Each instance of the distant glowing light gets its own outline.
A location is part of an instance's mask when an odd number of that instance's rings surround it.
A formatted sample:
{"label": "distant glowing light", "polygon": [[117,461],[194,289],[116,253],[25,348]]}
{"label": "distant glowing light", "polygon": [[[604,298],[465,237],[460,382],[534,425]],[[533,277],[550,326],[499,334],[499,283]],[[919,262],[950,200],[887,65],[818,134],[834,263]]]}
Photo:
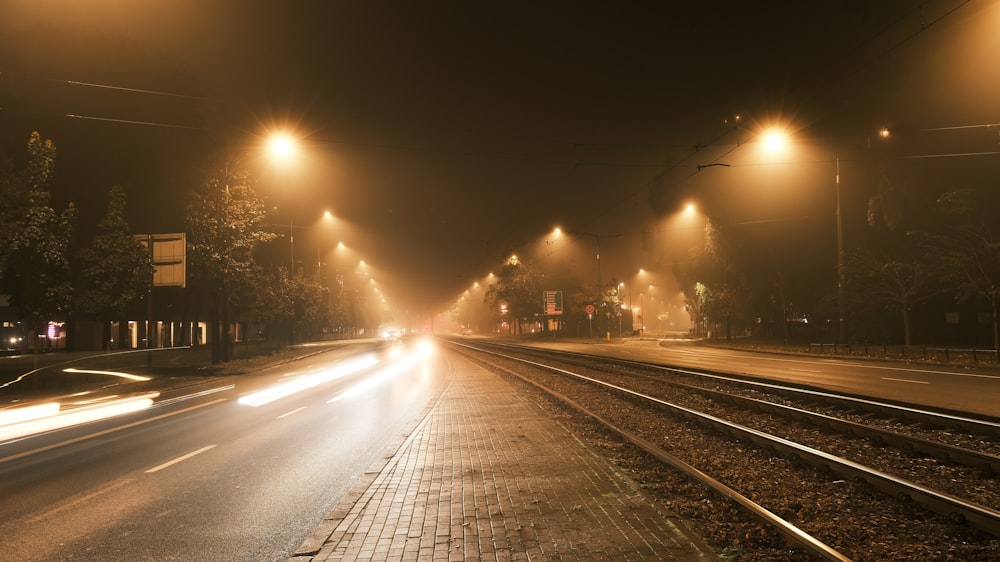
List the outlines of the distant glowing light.
{"label": "distant glowing light", "polygon": [[427,338],[422,338],[418,341],[417,348],[418,352],[421,357],[427,357],[433,355],[436,350],[434,342]]}

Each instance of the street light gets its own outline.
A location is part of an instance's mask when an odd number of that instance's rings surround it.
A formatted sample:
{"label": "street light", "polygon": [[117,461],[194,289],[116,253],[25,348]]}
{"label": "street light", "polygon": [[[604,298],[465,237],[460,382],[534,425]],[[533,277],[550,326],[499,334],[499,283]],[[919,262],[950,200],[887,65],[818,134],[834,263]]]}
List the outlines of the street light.
{"label": "street light", "polygon": [[[835,158],[836,215],[837,257],[838,340],[842,343],[846,343],[847,338],[846,325],[846,274],[845,255],[843,239],[843,225],[840,180],[840,161],[838,152]],[[777,127],[772,127],[763,131],[759,137],[765,150],[771,153],[778,153],[783,151],[787,144],[787,134],[783,128]],[[881,128],[878,133],[880,138],[887,139],[891,132],[886,128]],[[708,166],[699,166],[698,170]]]}
{"label": "street light", "polygon": [[[304,225],[294,225],[294,217],[290,217],[287,227],[289,230],[289,246],[290,262],[289,277],[293,277],[295,267],[294,244],[294,233],[296,228],[301,229],[309,228]],[[327,217],[332,217],[328,210],[324,216]],[[282,224],[280,225],[271,225],[274,226],[278,226],[283,229],[286,225]],[[276,206],[273,211],[279,211]]]}
{"label": "street light", "polygon": [[268,143],[270,152],[277,157],[283,159],[288,158],[295,150],[295,141],[287,134],[283,133],[279,133],[274,135],[270,138]]}
{"label": "street light", "polygon": [[847,337],[845,316],[846,286],[846,277],[845,254],[843,244],[843,228],[841,199],[840,176],[840,165],[839,154],[836,155],[836,173],[835,177],[836,193],[836,217],[838,265],[837,264],[838,276],[838,339],[839,343],[846,343]]}
{"label": "street light", "polygon": [[[289,161],[296,151],[296,144],[292,136],[287,133],[281,132],[270,134],[267,143],[267,149],[272,159],[282,162]],[[289,277],[293,277],[295,264],[294,255],[294,224],[292,219],[289,219],[290,268],[289,273]]]}

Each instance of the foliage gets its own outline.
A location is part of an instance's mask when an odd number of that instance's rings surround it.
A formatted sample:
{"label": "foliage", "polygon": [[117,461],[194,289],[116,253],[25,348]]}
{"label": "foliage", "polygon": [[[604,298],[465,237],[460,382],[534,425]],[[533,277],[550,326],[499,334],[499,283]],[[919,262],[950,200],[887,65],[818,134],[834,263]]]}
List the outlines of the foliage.
{"label": "foliage", "polygon": [[229,361],[232,338],[230,316],[233,295],[253,288],[258,268],[255,258],[255,251],[259,245],[272,239],[276,236],[265,229],[266,213],[264,203],[251,186],[250,177],[237,161],[231,160],[207,178],[201,190],[195,192],[186,208],[186,217],[189,231],[188,254],[192,283],[214,296],[215,306],[212,311],[211,340],[213,344],[213,362]]}
{"label": "foliage", "polygon": [[140,301],[151,289],[153,269],[148,249],[133,236],[125,218],[126,196],[123,188],[116,186],[109,190],[107,211],[98,225],[98,230],[90,244],[79,252],[79,268],[77,302],[77,312],[95,317],[102,320],[112,320],[125,313],[129,306]]}
{"label": "foliage", "polygon": [[691,317],[691,324],[695,334],[704,334],[704,323],[706,316],[706,310],[712,298],[712,293],[710,289],[701,283],[695,283],[690,290],[685,290],[685,306]]}
{"label": "foliage", "polygon": [[946,219],[943,224],[947,225],[935,240],[939,248],[940,269],[943,278],[949,281],[949,285],[954,287],[954,298],[963,301],[979,301],[987,303],[990,307],[992,320],[993,349],[1000,349],[1000,321],[998,317],[1000,306],[1000,238],[992,207],[981,200],[981,194],[968,190],[956,190],[944,194],[938,199],[939,207]]}
{"label": "foliage", "polygon": [[276,237],[265,229],[266,212],[264,202],[254,191],[247,173],[234,161],[230,161],[220,170],[207,179],[202,189],[194,193],[185,211],[189,230],[189,257],[193,279],[209,285],[234,287],[251,279],[256,267],[254,252],[259,245]]}
{"label": "foliage", "polygon": [[19,316],[35,323],[47,316],[59,317],[68,311],[72,298],[72,288],[67,250],[72,237],[77,217],[77,209],[71,204],[59,214],[49,204],[51,198],[48,187],[55,172],[56,148],[52,140],[43,140],[38,132],[32,132],[27,144],[28,160],[27,168],[19,173],[9,174],[4,182],[3,251],[0,255],[0,278],[3,290],[11,295],[11,305]]}
{"label": "foliage", "polygon": [[542,293],[539,276],[533,271],[531,267],[518,258],[510,258],[504,265],[487,291],[485,300],[498,315],[502,304],[506,304],[508,317],[514,326],[518,326],[522,322],[540,313],[542,308]]}
{"label": "foliage", "polygon": [[294,318],[298,325],[298,331],[303,336],[316,336],[321,327],[328,325],[330,315],[328,306],[329,291],[320,285],[316,279],[309,279],[302,276],[296,276],[292,283],[293,295]]}
{"label": "foliage", "polygon": [[864,294],[867,301],[888,310],[897,312],[901,318],[905,346],[911,346],[911,335],[910,316],[913,306],[932,297],[935,293],[935,278],[931,272],[932,268],[922,259],[923,254],[919,252],[908,253],[898,250],[892,254],[875,253],[867,250],[852,253],[849,258],[849,271],[851,275],[851,284]]}
{"label": "foliage", "polygon": [[692,264],[684,273],[686,303],[696,332],[708,331],[712,326],[720,326],[724,329],[726,337],[730,339],[734,321],[743,320],[747,315],[747,311],[754,303],[748,285],[740,273],[750,268],[736,268],[736,257],[740,254],[732,249],[734,242],[730,229],[723,228],[712,220],[708,220],[705,226],[702,246],[692,251],[691,260]]}

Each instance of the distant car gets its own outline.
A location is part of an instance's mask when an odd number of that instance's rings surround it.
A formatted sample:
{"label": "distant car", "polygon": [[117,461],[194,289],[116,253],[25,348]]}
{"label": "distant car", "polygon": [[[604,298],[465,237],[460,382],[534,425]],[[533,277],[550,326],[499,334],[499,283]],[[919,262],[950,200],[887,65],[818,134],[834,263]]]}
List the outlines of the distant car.
{"label": "distant car", "polygon": [[465,336],[469,336],[473,334],[473,332],[470,328],[466,328],[461,331],[461,335]]}

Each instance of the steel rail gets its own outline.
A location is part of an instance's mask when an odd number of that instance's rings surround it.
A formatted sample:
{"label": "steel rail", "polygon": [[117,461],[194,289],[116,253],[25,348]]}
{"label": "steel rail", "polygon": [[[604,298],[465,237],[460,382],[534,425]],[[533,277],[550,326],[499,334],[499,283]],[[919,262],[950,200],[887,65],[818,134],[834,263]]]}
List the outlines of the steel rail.
{"label": "steel rail", "polygon": [[733,402],[741,402],[749,406],[839,432],[869,439],[875,442],[888,444],[900,449],[917,451],[934,457],[981,470],[988,474],[1000,472],[1000,457],[978,451],[905,434],[787,405],[681,383],[670,383],[681,385],[694,391],[703,393],[716,398]]}
{"label": "steel rail", "polygon": [[676,415],[714,430],[726,432],[738,439],[746,439],[766,449],[772,449],[788,456],[798,458],[815,466],[829,470],[840,477],[864,482],[887,495],[903,499],[907,498],[929,510],[944,516],[956,523],[967,523],[982,531],[1000,537],[1000,511],[965,500],[836,456],[762,431],[757,430],[632,390],[560,368],[487,350],[480,351],[588,382],[642,401],[654,404]]}
{"label": "steel rail", "polygon": [[[630,431],[621,428],[606,418],[588,409],[574,400],[540,383],[507,368],[474,354],[473,350],[523,362],[524,360],[505,356],[498,353],[454,342],[449,342],[470,358],[490,366],[537,388],[575,410],[595,420],[604,427],[663,463],[669,465],[724,497],[735,502],[761,521],[774,529],[783,536],[788,544],[799,548],[822,560],[834,562],[851,562],[850,558],[839,552],[747,497],[679,458],[669,453],[653,443]],[[538,364],[538,366],[555,370],[555,368]]]}
{"label": "steel rail", "polygon": [[1000,436],[1000,420],[977,418],[902,404],[895,404],[856,396],[844,395],[811,388],[790,386],[761,380],[751,375],[744,378],[721,372],[705,370],[697,370],[632,360],[519,345],[491,343],[489,345],[504,348],[516,349],[527,352],[581,358],[620,365],[628,365],[638,368],[719,381],[763,389],[775,393],[780,393],[798,399],[806,398],[831,404],[850,405],[851,407],[893,418],[903,419],[911,422],[941,427],[952,427],[981,435]]}
{"label": "steel rail", "polygon": [[[977,469],[989,474],[1000,473],[1000,457],[974,450],[905,434],[787,405],[675,381],[662,381],[667,384],[702,393],[721,400],[736,401],[751,405],[762,410],[810,423],[814,425],[888,444],[901,449],[915,451]],[[906,415],[912,419],[919,411],[898,406],[890,406],[898,418]],[[812,392],[776,385],[781,390],[783,395],[801,399],[801,392]],[[944,424],[957,418],[935,413],[931,419],[937,424]],[[772,386],[765,382],[731,380],[726,381],[753,385],[758,388]],[[647,364],[626,360],[621,360],[630,365],[644,366]],[[990,422],[977,423],[977,430]],[[854,399],[850,397],[848,404],[855,404]],[[608,358],[601,358],[605,363]],[[692,372],[685,370],[686,375]],[[925,418],[920,420],[927,423]]]}

